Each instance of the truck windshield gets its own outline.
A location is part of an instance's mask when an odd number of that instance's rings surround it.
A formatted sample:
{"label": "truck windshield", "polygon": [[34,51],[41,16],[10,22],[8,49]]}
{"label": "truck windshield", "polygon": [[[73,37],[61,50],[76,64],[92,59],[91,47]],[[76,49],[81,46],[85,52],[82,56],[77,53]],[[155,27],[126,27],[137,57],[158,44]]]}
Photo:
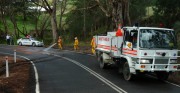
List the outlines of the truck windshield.
{"label": "truck windshield", "polygon": [[159,30],[155,29],[141,29],[140,31],[139,40],[139,44],[140,48],[165,48],[172,49],[177,48],[176,38],[174,34],[174,31],[170,30],[161,30],[157,29]]}

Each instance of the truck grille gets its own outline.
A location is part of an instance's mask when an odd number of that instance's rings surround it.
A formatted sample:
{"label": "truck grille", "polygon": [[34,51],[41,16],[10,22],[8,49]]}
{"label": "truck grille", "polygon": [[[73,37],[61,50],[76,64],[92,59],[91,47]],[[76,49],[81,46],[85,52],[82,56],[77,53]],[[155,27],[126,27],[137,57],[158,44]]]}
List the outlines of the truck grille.
{"label": "truck grille", "polygon": [[155,59],[155,64],[168,64],[168,59]]}

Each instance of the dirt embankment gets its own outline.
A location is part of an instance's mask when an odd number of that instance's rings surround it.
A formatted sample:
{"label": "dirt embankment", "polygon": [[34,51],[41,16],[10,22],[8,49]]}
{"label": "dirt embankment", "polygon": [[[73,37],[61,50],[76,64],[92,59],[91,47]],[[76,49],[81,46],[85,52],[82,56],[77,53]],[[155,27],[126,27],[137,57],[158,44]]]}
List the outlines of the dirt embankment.
{"label": "dirt embankment", "polygon": [[6,77],[6,71],[5,66],[6,68],[5,59],[5,55],[0,55],[0,93],[31,93],[34,87],[33,86],[35,85],[34,80],[33,69],[32,71],[30,62],[27,61],[22,59],[17,59],[17,61],[18,62],[14,63],[13,57],[8,57],[9,67],[9,77]]}

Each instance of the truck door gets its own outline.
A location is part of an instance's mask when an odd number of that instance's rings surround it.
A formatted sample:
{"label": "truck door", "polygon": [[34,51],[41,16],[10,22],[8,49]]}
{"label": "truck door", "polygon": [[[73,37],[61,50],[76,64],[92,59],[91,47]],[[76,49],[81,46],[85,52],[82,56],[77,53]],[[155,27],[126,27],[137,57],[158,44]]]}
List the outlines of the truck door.
{"label": "truck door", "polygon": [[111,47],[112,52],[114,55],[115,56],[119,56],[121,53],[121,46],[123,42],[123,36],[116,36],[112,38],[112,42]]}
{"label": "truck door", "polygon": [[122,47],[122,54],[129,55],[134,55],[132,56],[137,55],[137,47],[138,43],[137,45],[138,41],[137,43],[138,39],[138,31],[136,30],[131,30],[128,29],[124,30],[124,39]]}

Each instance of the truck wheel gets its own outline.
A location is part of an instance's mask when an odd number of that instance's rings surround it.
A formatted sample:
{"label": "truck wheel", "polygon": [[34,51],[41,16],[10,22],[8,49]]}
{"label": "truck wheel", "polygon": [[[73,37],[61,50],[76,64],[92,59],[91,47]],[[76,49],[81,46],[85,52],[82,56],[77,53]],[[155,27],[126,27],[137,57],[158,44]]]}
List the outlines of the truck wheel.
{"label": "truck wheel", "polygon": [[164,71],[160,72],[156,72],[156,75],[159,80],[163,81],[168,79],[169,75],[169,73]]}
{"label": "truck wheel", "polygon": [[104,62],[103,59],[102,55],[97,58],[99,58],[100,66],[101,69],[105,69],[107,67],[107,63]]}
{"label": "truck wheel", "polygon": [[125,80],[130,81],[132,78],[132,74],[130,73],[130,69],[128,63],[129,62],[125,62],[123,66],[123,75]]}

